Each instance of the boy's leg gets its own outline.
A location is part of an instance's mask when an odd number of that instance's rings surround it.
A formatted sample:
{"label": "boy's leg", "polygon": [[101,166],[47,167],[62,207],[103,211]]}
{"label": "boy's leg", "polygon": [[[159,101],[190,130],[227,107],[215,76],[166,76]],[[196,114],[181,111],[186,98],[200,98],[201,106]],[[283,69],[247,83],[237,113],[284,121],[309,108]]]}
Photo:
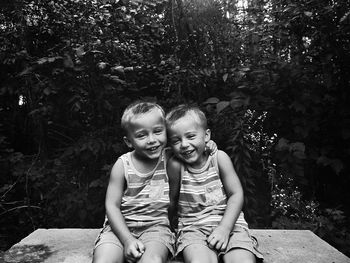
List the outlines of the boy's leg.
{"label": "boy's leg", "polygon": [[226,263],[255,263],[256,261],[255,255],[251,252],[245,249],[241,248],[236,248],[229,251],[224,255],[223,256],[223,262]]}
{"label": "boy's leg", "polygon": [[174,253],[174,248],[175,238],[173,234],[168,226],[162,226],[158,225],[149,228],[145,231],[139,236],[139,240],[143,243],[145,247],[145,251],[138,263],[148,263],[152,262],[159,263],[166,263],[169,257],[169,253],[172,256]]}
{"label": "boy's leg", "polygon": [[96,239],[95,244],[93,255],[93,263],[124,263],[124,255],[123,246],[117,237],[112,231],[109,225],[106,225],[101,231]]}
{"label": "boy's leg", "polygon": [[156,263],[166,263],[168,258],[169,251],[165,244],[160,243],[162,242],[155,241],[152,241],[145,243],[145,251],[138,263],[151,263],[149,262]]}
{"label": "boy's leg", "polygon": [[99,245],[99,246],[95,248],[93,258],[93,263],[122,263],[124,262],[124,258],[123,249],[119,246],[113,243],[104,243]]}
{"label": "boy's leg", "polygon": [[257,241],[250,233],[249,229],[238,226],[234,226],[233,232],[230,236],[227,248],[225,254],[224,252],[222,258],[224,263],[255,263],[258,258],[263,260],[263,256],[257,249],[258,245]]}
{"label": "boy's leg", "polygon": [[183,255],[185,263],[217,263],[218,261],[218,256],[216,252],[211,249],[207,246],[202,244],[193,244],[186,246],[183,250]]}

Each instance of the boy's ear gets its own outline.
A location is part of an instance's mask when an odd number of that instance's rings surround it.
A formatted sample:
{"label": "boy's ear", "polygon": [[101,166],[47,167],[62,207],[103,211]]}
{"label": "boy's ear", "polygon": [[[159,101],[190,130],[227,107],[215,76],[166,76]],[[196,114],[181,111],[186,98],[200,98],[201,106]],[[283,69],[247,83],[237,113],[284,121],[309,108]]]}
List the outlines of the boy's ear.
{"label": "boy's ear", "polygon": [[127,137],[128,136],[124,136],[123,139],[126,144],[129,148],[132,148],[132,145],[130,141]]}
{"label": "boy's ear", "polygon": [[206,143],[209,142],[209,141],[211,137],[211,130],[210,129],[206,129],[205,134],[205,141]]}

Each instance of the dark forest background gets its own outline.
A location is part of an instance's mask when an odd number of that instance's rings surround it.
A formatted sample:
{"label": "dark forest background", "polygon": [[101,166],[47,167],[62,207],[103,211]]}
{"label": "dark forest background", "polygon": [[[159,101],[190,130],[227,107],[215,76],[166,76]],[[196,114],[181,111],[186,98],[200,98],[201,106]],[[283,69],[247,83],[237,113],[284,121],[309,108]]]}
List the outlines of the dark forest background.
{"label": "dark forest background", "polygon": [[350,72],[350,2],[346,0],[168,0],[164,1],[92,0],[1,0],[0,13],[0,250],[5,250],[37,228],[98,228],[102,226],[104,215],[104,197],[110,169],[118,156],[127,150],[121,139],[120,117],[125,106],[136,99],[157,100],[166,110],[180,103],[197,103],[207,113],[214,141],[231,156],[244,187],[246,197],[244,210],[251,228],[309,229],[344,253],[350,256],[350,190],[349,162],[350,148],[350,100],[349,96]]}

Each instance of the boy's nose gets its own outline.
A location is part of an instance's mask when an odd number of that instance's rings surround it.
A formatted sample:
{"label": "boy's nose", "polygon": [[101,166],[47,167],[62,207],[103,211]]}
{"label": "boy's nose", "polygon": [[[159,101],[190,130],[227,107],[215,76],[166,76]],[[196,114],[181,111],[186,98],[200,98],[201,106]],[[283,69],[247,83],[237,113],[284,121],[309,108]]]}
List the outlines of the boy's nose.
{"label": "boy's nose", "polygon": [[156,140],[154,135],[150,134],[148,138],[148,143],[154,143]]}
{"label": "boy's nose", "polygon": [[183,148],[187,148],[189,145],[188,141],[187,140],[183,140],[181,143],[181,147]]}

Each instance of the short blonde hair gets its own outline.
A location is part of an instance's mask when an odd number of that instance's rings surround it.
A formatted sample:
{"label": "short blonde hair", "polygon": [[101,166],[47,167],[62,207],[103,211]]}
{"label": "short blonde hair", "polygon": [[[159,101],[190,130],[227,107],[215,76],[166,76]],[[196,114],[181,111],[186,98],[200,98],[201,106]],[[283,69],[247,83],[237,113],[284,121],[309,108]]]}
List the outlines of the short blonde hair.
{"label": "short blonde hair", "polygon": [[207,129],[207,119],[203,111],[198,107],[185,104],[181,104],[181,105],[174,107],[166,116],[166,123],[167,127],[171,127],[176,121],[185,116],[188,114],[192,116],[197,123],[203,127],[203,129]]}
{"label": "short blonde hair", "polygon": [[158,109],[161,115],[165,122],[165,113],[162,107],[158,104],[153,102],[141,101],[136,101],[127,106],[123,113],[121,120],[121,127],[127,134],[129,126],[131,120],[137,115],[146,113],[154,109]]}

